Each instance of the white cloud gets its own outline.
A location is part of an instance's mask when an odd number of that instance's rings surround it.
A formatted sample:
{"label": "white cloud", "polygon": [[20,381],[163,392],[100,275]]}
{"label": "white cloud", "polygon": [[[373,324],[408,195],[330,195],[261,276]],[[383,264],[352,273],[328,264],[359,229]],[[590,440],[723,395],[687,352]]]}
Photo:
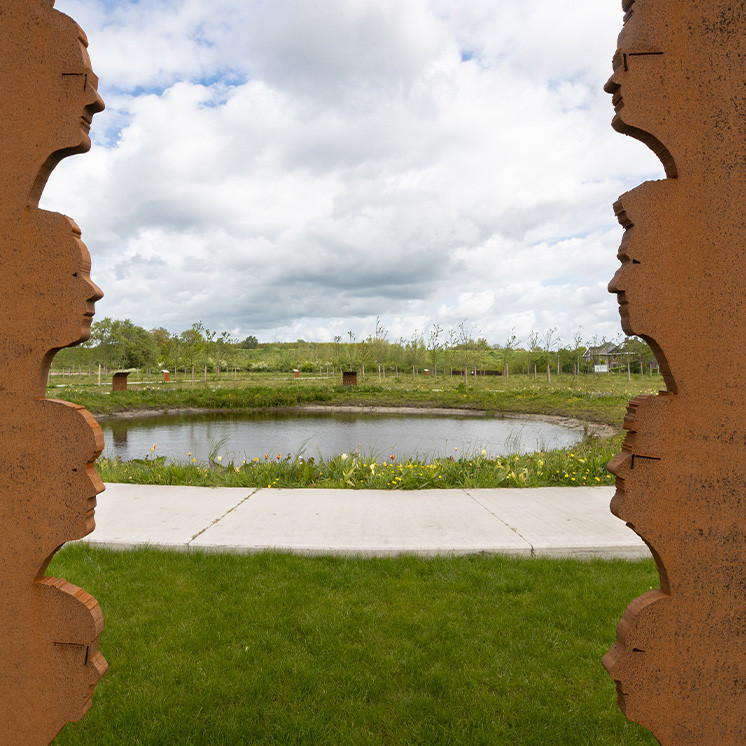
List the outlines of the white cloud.
{"label": "white cloud", "polygon": [[614,336],[619,328],[615,299],[606,293],[620,235],[610,205],[619,193],[663,170],[641,145],[610,131],[611,105],[603,90],[622,13],[594,0],[565,5],[543,0],[496,4],[490,0],[346,0],[247,2],[58,0],[57,7],[77,19],[89,34],[91,54],[108,110],[94,119],[94,149],[90,154],[63,162],[51,178],[43,205],[75,216],[93,255],[95,277],[106,293],[97,313],[180,331],[200,319],[211,328],[268,339],[327,338],[353,329],[360,338],[372,333],[377,315],[395,338],[438,324],[454,329],[466,316],[478,334],[500,343],[514,326],[519,335],[555,326],[567,337],[581,324],[587,336]]}

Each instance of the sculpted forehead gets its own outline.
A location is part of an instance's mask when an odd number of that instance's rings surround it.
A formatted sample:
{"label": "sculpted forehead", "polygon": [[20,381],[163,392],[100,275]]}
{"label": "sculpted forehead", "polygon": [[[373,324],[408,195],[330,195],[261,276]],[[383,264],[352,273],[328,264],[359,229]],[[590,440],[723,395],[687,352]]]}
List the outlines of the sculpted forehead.
{"label": "sculpted forehead", "polygon": [[33,118],[39,122],[42,107],[54,106],[54,101],[60,96],[64,81],[62,77],[64,73],[81,74],[90,69],[90,61],[87,50],[87,37],[80,27],[69,17],[49,7],[24,0],[10,0],[10,7],[0,11],[0,85],[6,110],[13,112],[14,117],[4,117],[12,125],[19,126],[18,118]]}
{"label": "sculpted forehead", "polygon": [[0,126],[6,142],[18,141],[24,137],[24,128],[46,131],[50,127],[46,122],[59,104],[64,82],[63,73],[83,74],[90,64],[86,48],[87,41],[84,33],[72,19],[48,6],[23,0],[2,0],[9,5],[0,12],[0,88],[2,92],[4,109],[13,115],[0,118]]}
{"label": "sculpted forehead", "polygon": [[624,26],[618,37],[618,49],[622,51],[649,51],[670,48],[674,31],[670,25],[673,7],[676,3],[665,0],[629,0],[623,4],[625,12]]}
{"label": "sculpted forehead", "polygon": [[[656,50],[679,55],[684,65],[691,59],[695,68],[718,66],[721,57],[723,62],[745,48],[746,15],[738,2],[730,0],[623,0],[624,24],[618,38],[618,50],[646,52]],[[698,50],[706,50],[708,47],[723,54],[708,55],[706,64],[696,57]],[[726,44],[730,49],[725,53]]]}
{"label": "sculpted forehead", "polygon": [[[4,63],[0,73],[4,78],[11,68],[16,69],[34,70],[44,66],[53,66],[60,59],[74,59],[79,57],[88,44],[86,35],[76,22],[68,16],[52,8],[52,3],[44,3],[32,0],[3,0],[4,7],[0,11],[0,37],[3,43],[0,47],[0,58]],[[32,48],[35,54],[28,54]],[[18,55],[22,49],[26,53]]]}

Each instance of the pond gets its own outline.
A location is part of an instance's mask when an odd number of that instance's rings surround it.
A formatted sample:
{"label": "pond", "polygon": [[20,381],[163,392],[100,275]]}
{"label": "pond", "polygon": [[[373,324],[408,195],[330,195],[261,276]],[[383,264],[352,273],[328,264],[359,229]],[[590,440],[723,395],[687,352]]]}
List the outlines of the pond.
{"label": "pond", "polygon": [[483,448],[491,456],[571,447],[581,439],[583,433],[543,421],[466,416],[403,415],[356,413],[232,412],[112,420],[102,422],[106,443],[104,455],[129,460],[150,455],[152,446],[157,445],[153,455],[166,456],[169,460],[186,461],[189,453],[199,461],[206,461],[212,449],[219,446],[218,451],[225,461],[248,461],[254,458],[276,458],[278,454],[329,459],[342,453],[351,453],[356,450],[363,456],[384,459],[393,455],[399,460],[414,458],[429,461],[436,457],[459,456],[479,453]]}

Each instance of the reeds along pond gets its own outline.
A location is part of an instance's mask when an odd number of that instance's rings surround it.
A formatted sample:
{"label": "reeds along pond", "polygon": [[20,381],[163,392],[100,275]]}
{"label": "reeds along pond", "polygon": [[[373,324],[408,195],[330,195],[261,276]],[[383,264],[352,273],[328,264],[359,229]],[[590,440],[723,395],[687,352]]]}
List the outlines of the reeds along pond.
{"label": "reeds along pond", "polygon": [[613,484],[613,479],[605,466],[621,446],[621,435],[611,438],[586,437],[573,448],[491,458],[484,452],[459,453],[456,448],[451,456],[435,459],[430,463],[413,459],[401,462],[393,455],[366,458],[358,452],[344,453],[330,459],[296,456],[280,453],[267,453],[237,461],[213,453],[211,459],[200,461],[189,452],[182,459],[169,461],[157,453],[157,445],[140,459],[128,461],[103,458],[96,465],[104,481],[143,484],[277,488],[318,488],[407,490],[422,489],[566,486],[596,486]]}

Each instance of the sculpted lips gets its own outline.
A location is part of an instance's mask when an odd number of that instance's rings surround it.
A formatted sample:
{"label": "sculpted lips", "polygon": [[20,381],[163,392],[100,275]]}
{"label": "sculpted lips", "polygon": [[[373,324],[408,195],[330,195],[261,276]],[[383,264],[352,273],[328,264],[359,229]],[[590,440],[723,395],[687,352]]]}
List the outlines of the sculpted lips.
{"label": "sculpted lips", "polygon": [[619,313],[622,320],[623,324],[629,322],[629,308],[625,293],[622,291],[617,291],[616,293],[619,306]]}

